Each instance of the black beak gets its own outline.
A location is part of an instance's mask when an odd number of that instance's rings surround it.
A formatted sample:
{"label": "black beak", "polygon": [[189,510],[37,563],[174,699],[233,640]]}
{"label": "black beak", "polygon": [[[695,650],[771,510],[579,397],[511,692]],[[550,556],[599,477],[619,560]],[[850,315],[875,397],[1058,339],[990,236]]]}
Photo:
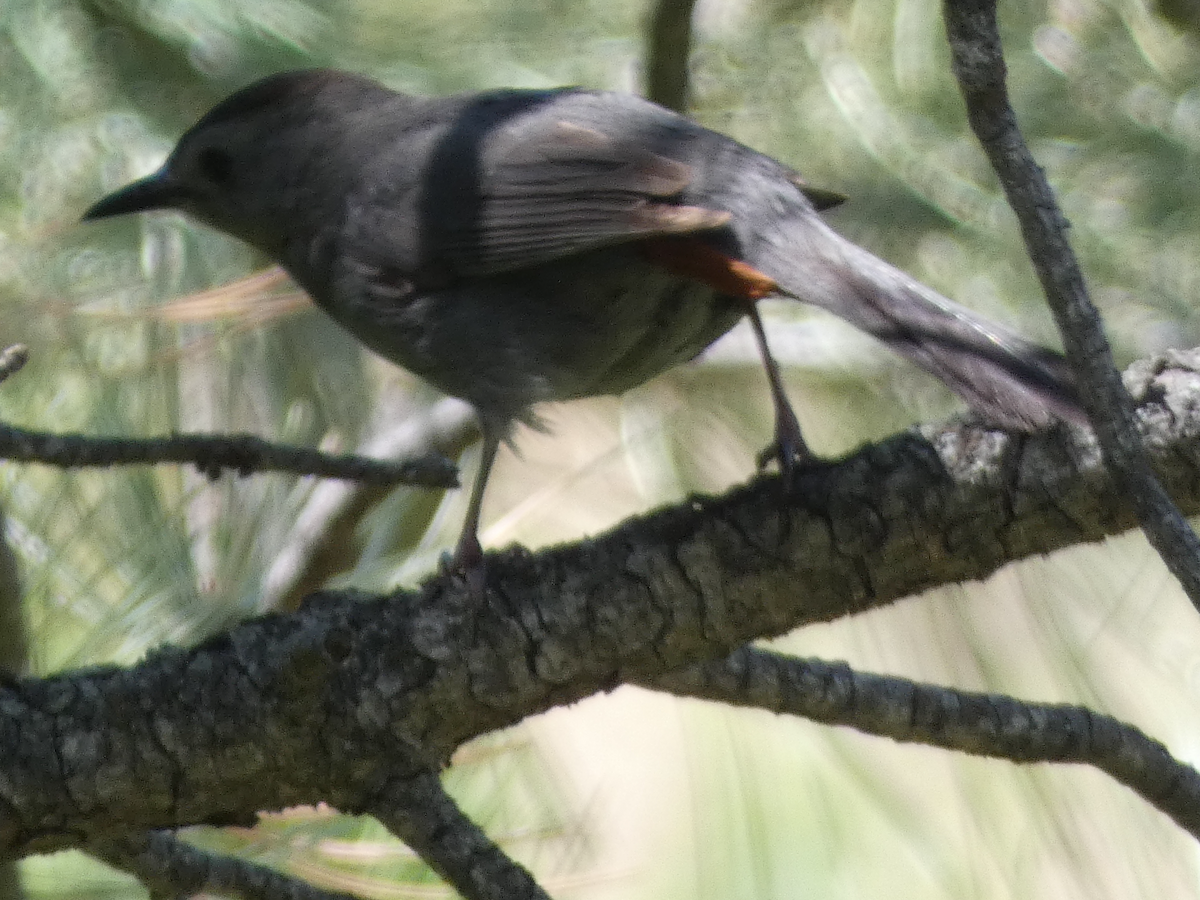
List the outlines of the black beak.
{"label": "black beak", "polygon": [[130,213],[171,207],[176,205],[180,197],[179,192],[169,179],[164,170],[160,171],[130,184],[106,196],[87,210],[82,217],[83,221],[88,221]]}

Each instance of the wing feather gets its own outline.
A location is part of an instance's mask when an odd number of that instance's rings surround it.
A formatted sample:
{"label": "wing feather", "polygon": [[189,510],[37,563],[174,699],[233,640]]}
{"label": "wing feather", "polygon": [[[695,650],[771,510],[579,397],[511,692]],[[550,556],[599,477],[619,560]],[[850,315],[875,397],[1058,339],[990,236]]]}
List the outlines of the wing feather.
{"label": "wing feather", "polygon": [[[415,282],[482,276],[532,266],[581,252],[640,239],[709,232],[728,226],[732,213],[696,199],[708,193],[697,188],[698,171],[712,151],[705,141],[731,142],[649,104],[626,97],[614,105],[612,96],[570,89],[565,91],[506,91],[457,100],[453,109],[432,108],[419,137],[406,133],[371,176],[372,192],[350,215],[355,250],[366,262],[411,273]],[[827,206],[835,195],[821,193],[814,202]],[[420,172],[412,171],[412,158],[428,160]],[[397,184],[388,173],[402,173],[408,180]],[[795,185],[802,191],[811,191],[796,175]]]}

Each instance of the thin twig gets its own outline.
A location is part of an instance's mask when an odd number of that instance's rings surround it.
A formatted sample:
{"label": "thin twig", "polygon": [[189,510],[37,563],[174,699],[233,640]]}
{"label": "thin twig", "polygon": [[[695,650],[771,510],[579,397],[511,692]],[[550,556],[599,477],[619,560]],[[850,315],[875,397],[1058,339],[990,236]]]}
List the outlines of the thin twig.
{"label": "thin twig", "polygon": [[1131,725],[1081,706],[1026,703],[1005,695],[968,692],[896,677],[856,672],[845,664],[795,658],[747,646],[721,660],[695,665],[641,682],[644,686],[676,694],[801,716],[821,723],[847,726],[868,734],[1021,763],[1070,763],[1091,765],[1125,785],[1200,839],[1200,772],[1174,759],[1163,745]]}
{"label": "thin twig", "polygon": [[1066,353],[1079,380],[1083,398],[1107,464],[1130,499],[1147,538],[1182,585],[1194,605],[1200,610],[1200,541],[1155,477],[1139,434],[1132,402],[1124,389],[1096,309],[1089,297],[1083,276],[1066,236],[1067,224],[1045,176],[1025,144],[1009,102],[994,0],[946,0],[943,7],[952,55],[953,69],[963,94],[971,127],[983,146],[1018,219],[1029,255],[1061,332]]}
{"label": "thin twig", "polygon": [[0,382],[2,382],[20,370],[28,360],[28,347],[23,344],[14,344],[0,351]]}
{"label": "thin twig", "polygon": [[250,435],[176,435],[161,438],[141,439],[96,438],[83,435],[35,432],[0,424],[0,459],[40,463],[67,468],[173,463],[191,464],[212,479],[226,469],[245,475],[254,472],[274,471],[383,484],[406,484],[442,488],[458,486],[457,470],[452,462],[436,454],[405,461],[378,460],[351,455],[330,456],[315,450],[271,443]]}

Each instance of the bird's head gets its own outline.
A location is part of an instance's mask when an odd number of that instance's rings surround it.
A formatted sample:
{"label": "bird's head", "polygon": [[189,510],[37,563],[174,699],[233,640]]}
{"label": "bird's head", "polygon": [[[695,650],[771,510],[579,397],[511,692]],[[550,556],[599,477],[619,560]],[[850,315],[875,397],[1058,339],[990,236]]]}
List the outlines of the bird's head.
{"label": "bird's head", "polygon": [[83,214],[88,221],[131,213],[164,209],[179,210],[276,255],[283,232],[295,222],[296,211],[308,208],[307,216],[318,217],[329,186],[338,178],[336,145],[343,136],[342,120],[369,104],[392,94],[368,79],[322,69],[273,75],[233,94],[211,110],[182,136],[160,169],[104,197]]}

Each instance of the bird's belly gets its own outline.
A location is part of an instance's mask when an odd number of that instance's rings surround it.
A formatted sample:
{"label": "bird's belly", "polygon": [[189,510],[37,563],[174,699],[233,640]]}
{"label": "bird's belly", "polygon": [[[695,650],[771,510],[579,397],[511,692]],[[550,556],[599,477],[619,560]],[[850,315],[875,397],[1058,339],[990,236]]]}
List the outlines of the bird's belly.
{"label": "bird's belly", "polygon": [[746,310],[740,303],[718,294],[707,286],[678,278],[644,260],[634,247],[620,247],[591,252],[532,268],[470,281],[403,299],[372,287],[369,276],[364,283],[340,283],[341,303],[321,305],[373,350],[416,373],[445,392],[471,402],[486,418],[520,418],[534,403],[623,392],[694,356],[736,323]]}

